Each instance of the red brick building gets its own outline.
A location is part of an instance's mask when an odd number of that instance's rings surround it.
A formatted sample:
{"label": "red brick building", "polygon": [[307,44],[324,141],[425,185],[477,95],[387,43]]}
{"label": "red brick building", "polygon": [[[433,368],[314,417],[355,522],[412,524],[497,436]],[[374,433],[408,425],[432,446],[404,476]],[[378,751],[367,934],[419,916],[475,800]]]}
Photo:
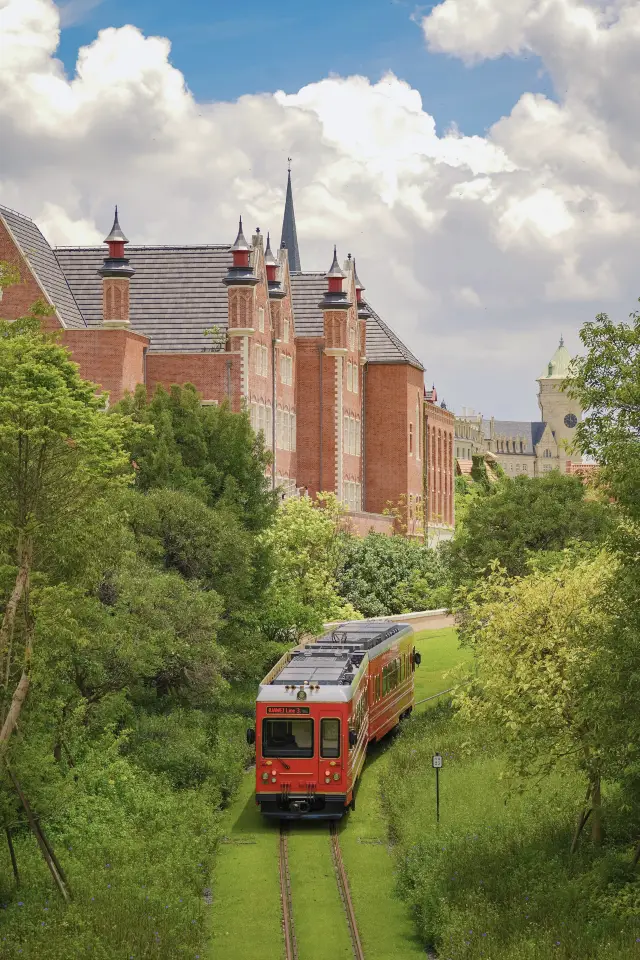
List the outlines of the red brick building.
{"label": "red brick building", "polygon": [[424,456],[427,463],[425,495],[429,542],[435,542],[452,536],[455,522],[454,471],[454,450],[455,416],[443,403],[438,406],[437,393],[434,386],[431,390],[425,391],[425,413]]}
{"label": "red brick building", "polygon": [[[24,314],[35,300],[43,297],[55,308],[49,326],[58,327],[83,375],[109,392],[112,404],[141,382],[152,391],[158,384],[193,383],[207,404],[228,400],[233,410],[248,409],[254,429],[263,431],[274,458],[272,481],[287,495],[306,488],[310,494],[331,490],[348,505],[357,530],[391,529],[390,520],[381,516],[390,503],[404,505],[410,534],[422,537],[429,451],[423,366],[366,301],[351,254],[341,264],[335,251],[328,273],[306,273],[301,268],[289,174],[281,247],[275,255],[258,228],[249,242],[241,225],[233,245],[135,246],[122,234],[117,213],[105,247],[50,247],[32,220],[0,206],[0,259],[17,266],[22,280],[5,290],[0,312],[8,320]],[[430,506],[430,517],[439,517],[441,508],[452,523],[453,445],[436,440],[435,491],[446,490],[441,507]]]}

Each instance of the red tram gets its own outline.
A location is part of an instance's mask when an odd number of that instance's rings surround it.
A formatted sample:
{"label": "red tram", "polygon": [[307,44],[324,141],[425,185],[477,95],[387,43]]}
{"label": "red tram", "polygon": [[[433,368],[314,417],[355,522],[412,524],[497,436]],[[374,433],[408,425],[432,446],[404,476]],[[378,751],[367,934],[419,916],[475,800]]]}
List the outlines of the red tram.
{"label": "red tram", "polygon": [[330,819],[340,818],[349,806],[354,807],[354,790],[364,763],[368,743],[380,739],[412,711],[414,700],[414,669],[420,662],[420,654],[415,650],[412,626],[381,621],[348,621],[316,639],[289,650],[261,682],[256,704],[256,729],[247,731],[248,742],[256,744],[256,801],[266,817]]}

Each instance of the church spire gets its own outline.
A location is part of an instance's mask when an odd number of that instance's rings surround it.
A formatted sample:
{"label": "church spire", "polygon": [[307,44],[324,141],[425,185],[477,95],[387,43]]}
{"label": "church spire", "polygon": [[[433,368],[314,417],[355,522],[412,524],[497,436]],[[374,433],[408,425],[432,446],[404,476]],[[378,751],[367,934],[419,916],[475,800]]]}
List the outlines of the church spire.
{"label": "church spire", "polygon": [[281,246],[286,248],[288,252],[289,268],[291,272],[301,272],[301,267],[294,211],[292,189],[290,159],[289,157],[288,175],[285,208],[282,229]]}

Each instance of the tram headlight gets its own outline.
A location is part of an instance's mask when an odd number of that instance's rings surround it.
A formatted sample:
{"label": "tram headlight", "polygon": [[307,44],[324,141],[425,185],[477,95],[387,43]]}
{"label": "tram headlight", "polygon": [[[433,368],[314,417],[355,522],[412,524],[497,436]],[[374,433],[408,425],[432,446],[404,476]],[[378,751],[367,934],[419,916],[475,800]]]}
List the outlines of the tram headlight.
{"label": "tram headlight", "polygon": [[262,775],[262,780],[265,782],[267,782],[269,778],[269,776],[268,772],[263,772]]}

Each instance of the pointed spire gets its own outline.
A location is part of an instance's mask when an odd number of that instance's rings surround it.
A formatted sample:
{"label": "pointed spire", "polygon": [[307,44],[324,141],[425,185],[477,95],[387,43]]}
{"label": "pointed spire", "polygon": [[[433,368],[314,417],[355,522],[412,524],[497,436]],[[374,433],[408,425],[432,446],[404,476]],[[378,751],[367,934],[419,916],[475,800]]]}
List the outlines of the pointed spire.
{"label": "pointed spire", "polygon": [[564,341],[562,333],[561,335],[559,345],[560,347],[564,347]]}
{"label": "pointed spire", "polygon": [[291,159],[289,158],[287,185],[285,206],[282,229],[281,246],[286,248],[288,252],[289,263],[289,267],[292,272],[301,272],[301,266],[296,227],[291,178]]}
{"label": "pointed spire", "polygon": [[109,244],[112,243],[127,243],[129,242],[120,227],[118,217],[118,209],[116,204],[115,209],[115,213],[113,225],[109,234],[105,239],[104,242]]}
{"label": "pointed spire", "polygon": [[355,257],[353,263],[354,279],[355,287],[358,292],[362,293],[366,289],[363,285],[358,276],[357,271]]}
{"label": "pointed spire", "polygon": [[247,251],[251,251],[252,248],[244,236],[243,231],[242,217],[240,215],[239,222],[239,228],[237,236],[233,244],[230,248],[231,252]]}
{"label": "pointed spire", "polygon": [[270,234],[268,231],[267,238],[267,243],[265,253],[265,264],[268,266],[274,266],[278,267],[279,263],[272,251],[270,241]]}
{"label": "pointed spire", "polygon": [[371,317],[370,311],[362,295],[365,288],[359,278],[357,272],[355,257],[353,260],[353,268],[354,280],[358,310],[358,319],[365,320]]}
{"label": "pointed spire", "polygon": [[340,267],[337,256],[337,248],[334,244],[334,251],[333,260],[328,272],[325,276],[327,279],[336,278],[344,279],[346,275]]}

